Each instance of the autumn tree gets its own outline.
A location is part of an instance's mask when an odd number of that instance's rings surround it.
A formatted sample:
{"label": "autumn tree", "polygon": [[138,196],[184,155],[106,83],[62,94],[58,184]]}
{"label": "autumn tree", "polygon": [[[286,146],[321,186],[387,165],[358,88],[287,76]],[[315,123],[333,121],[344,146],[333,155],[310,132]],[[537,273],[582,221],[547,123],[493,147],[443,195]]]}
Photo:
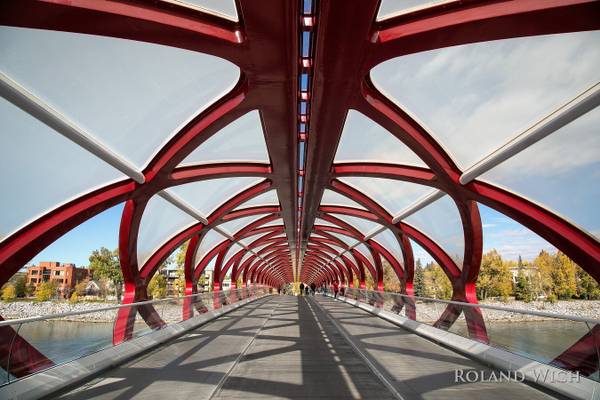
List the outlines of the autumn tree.
{"label": "autumn tree", "polygon": [[531,282],[528,276],[527,277],[521,267],[518,272],[517,279],[515,286],[515,296],[516,300],[522,300],[526,302],[532,301],[535,297],[533,292]]}
{"label": "autumn tree", "polygon": [[56,295],[57,291],[57,285],[54,280],[50,280],[40,284],[37,289],[35,295],[36,301],[47,301],[52,299]]}
{"label": "autumn tree", "polygon": [[512,275],[510,271],[510,264],[504,261],[499,253],[494,249],[483,255],[477,283],[477,294],[478,298],[484,300],[489,297],[499,297],[506,300],[510,295],[512,291]]}
{"label": "autumn tree", "polygon": [[391,292],[400,293],[402,290],[402,285],[396,273],[391,265],[386,261],[383,264],[383,281],[384,291]]}
{"label": "autumn tree", "polygon": [[166,297],[167,293],[167,280],[165,276],[157,272],[152,278],[148,285],[147,292],[151,295],[153,299],[160,299]]}
{"label": "autumn tree", "polygon": [[7,301],[12,301],[16,299],[17,297],[17,293],[14,285],[9,283],[5,285],[2,289],[2,300]]}
{"label": "autumn tree", "polygon": [[581,299],[592,300],[596,300],[600,299],[600,286],[597,281],[580,267],[576,265],[575,272],[576,281],[577,289],[577,296]]}
{"label": "autumn tree", "polygon": [[450,299],[452,295],[452,286],[450,281],[440,266],[432,262],[427,265],[424,270],[424,275],[425,297],[429,297],[439,299]]}

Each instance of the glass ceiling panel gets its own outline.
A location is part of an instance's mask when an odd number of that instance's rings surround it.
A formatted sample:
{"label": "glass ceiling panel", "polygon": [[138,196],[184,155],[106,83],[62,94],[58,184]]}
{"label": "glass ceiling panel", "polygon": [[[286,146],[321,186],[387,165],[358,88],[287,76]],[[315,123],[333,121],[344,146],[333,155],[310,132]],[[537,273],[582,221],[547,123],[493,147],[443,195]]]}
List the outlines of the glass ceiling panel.
{"label": "glass ceiling panel", "polygon": [[238,177],[234,178],[230,178],[214,179],[196,182],[173,187],[168,190],[180,197],[189,204],[196,210],[205,216],[208,216],[220,206],[240,192],[262,181],[262,178],[250,177]]}
{"label": "glass ceiling panel", "polygon": [[388,94],[404,108],[423,121],[463,168],[467,168],[523,131],[556,108],[574,97],[600,80],[600,45],[600,31],[592,31],[501,40],[452,47],[400,57],[380,64],[371,71],[371,76],[376,86]]}
{"label": "glass ceiling panel", "polygon": [[271,190],[266,192],[243,203],[235,209],[237,210],[247,208],[252,206],[256,206],[269,205],[279,206],[279,203],[276,190]]}
{"label": "glass ceiling panel", "polygon": [[520,194],[538,203],[572,221],[596,237],[600,239],[600,214],[598,210],[598,200],[600,196],[600,109],[597,108],[499,165],[482,176],[481,179]]}
{"label": "glass ceiling panel", "polygon": [[284,225],[283,219],[282,218],[278,218],[263,225],[261,225],[261,227],[265,227],[279,225]]}
{"label": "glass ceiling panel", "polygon": [[194,268],[199,264],[203,257],[211,251],[215,247],[222,242],[228,238],[211,228],[203,237],[201,241],[196,253],[195,260]]}
{"label": "glass ceiling panel", "polygon": [[255,255],[251,252],[247,252],[241,259],[239,265],[240,266],[249,258],[254,256]]}
{"label": "glass ceiling panel", "polygon": [[347,197],[329,189],[325,189],[321,201],[321,205],[337,205],[353,207],[358,209],[367,210],[363,206]]}
{"label": "glass ceiling panel", "polygon": [[234,0],[163,0],[168,2],[177,3],[181,3],[184,5],[188,5],[200,8],[209,12],[217,15],[234,21],[238,21],[238,16],[236,6]]}
{"label": "glass ceiling panel", "polygon": [[46,30],[0,27],[0,46],[2,53],[0,69],[9,76],[80,126],[100,141],[141,169],[178,129],[234,86],[239,76],[239,69],[230,62],[213,56],[181,49],[129,40]]}
{"label": "glass ceiling panel", "polygon": [[360,231],[363,235],[363,236],[369,233],[373,230],[383,228],[383,226],[379,224],[366,219],[357,217],[340,214],[330,214],[336,217],[349,224]]}
{"label": "glass ceiling panel", "polygon": [[350,110],[347,116],[341,138],[337,150],[334,162],[351,162],[355,161],[372,162],[382,162],[400,164],[406,165],[427,166],[414,152],[387,130],[359,112]]}
{"label": "glass ceiling panel", "polygon": [[405,222],[415,227],[427,235],[439,245],[457,264],[461,270],[464,254],[464,238],[463,227],[459,212],[454,202],[449,196],[445,196],[407,218]]}
{"label": "glass ceiling panel", "polygon": [[144,211],[140,225],[137,245],[138,257],[138,265],[140,269],[143,265],[156,249],[177,233],[190,226],[198,222],[197,220],[173,205],[156,194],[149,201]]}
{"label": "glass ceiling panel", "polygon": [[368,247],[365,245],[361,243],[355,247],[359,252],[369,260],[372,266],[374,266],[374,259]]}
{"label": "glass ceiling panel", "polygon": [[381,178],[349,177],[339,178],[339,180],[361,191],[376,201],[393,216],[397,214],[413,202],[426,194],[431,192],[431,188],[426,186],[389,179]]}
{"label": "glass ceiling panel", "polygon": [[392,17],[396,15],[401,14],[412,11],[412,10],[435,5],[436,4],[452,1],[453,0],[382,0],[378,13],[377,18],[378,21]]}
{"label": "glass ceiling panel", "polygon": [[314,224],[317,225],[329,226],[334,227],[338,227],[339,229],[339,225],[333,223],[328,221],[321,218],[315,218]]}
{"label": "glass ceiling panel", "polygon": [[542,250],[554,254],[557,250],[553,245],[527,228],[507,216],[481,204],[478,204],[482,221],[483,239],[483,250],[484,254],[494,250],[498,252],[504,260],[517,261],[521,257],[523,261],[533,261],[539,254]]}
{"label": "glass ceiling panel", "polygon": [[123,174],[30,116],[0,97],[0,164],[2,173],[0,204],[4,211],[0,219],[0,241],[18,229],[54,208],[87,192],[123,178]]}
{"label": "glass ceiling panel", "polygon": [[403,255],[401,247],[399,242],[397,238],[394,234],[390,229],[386,229],[372,238],[374,240],[388,250],[394,257],[399,263],[403,265]]}
{"label": "glass ceiling panel", "polygon": [[269,163],[269,157],[258,111],[251,111],[228,125],[202,144],[183,160],[182,165],[199,164],[213,162],[229,162],[233,161],[248,162],[260,162]]}
{"label": "glass ceiling panel", "polygon": [[243,249],[243,247],[236,243],[233,243],[232,245],[227,252],[223,261],[223,266],[228,262],[231,257],[232,257],[238,252]]}
{"label": "glass ceiling panel", "polygon": [[235,219],[224,223],[218,226],[229,233],[233,236],[240,230],[250,224],[263,217],[265,214],[262,215],[245,217]]}
{"label": "glass ceiling panel", "polygon": [[346,244],[346,245],[351,246],[359,242],[359,241],[349,236],[335,232],[327,232],[330,234],[335,237],[339,239]]}

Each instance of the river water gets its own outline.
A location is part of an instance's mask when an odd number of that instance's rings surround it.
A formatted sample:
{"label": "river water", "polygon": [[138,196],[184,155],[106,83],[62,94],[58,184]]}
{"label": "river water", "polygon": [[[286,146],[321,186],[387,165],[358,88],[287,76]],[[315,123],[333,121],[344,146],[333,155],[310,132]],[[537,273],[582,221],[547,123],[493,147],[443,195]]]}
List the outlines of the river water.
{"label": "river water", "polygon": [[[585,324],[567,321],[538,321],[534,322],[495,322],[486,324],[491,345],[503,348],[513,352],[544,363],[548,363],[583,336],[588,330]],[[19,332],[21,336],[56,363],[63,363],[111,346],[113,323],[70,322],[62,321],[43,321],[24,325]],[[467,328],[463,321],[458,320],[450,331],[466,336]],[[135,336],[143,335],[150,330],[142,323],[136,323]],[[0,384],[5,382],[5,377],[0,377]]]}

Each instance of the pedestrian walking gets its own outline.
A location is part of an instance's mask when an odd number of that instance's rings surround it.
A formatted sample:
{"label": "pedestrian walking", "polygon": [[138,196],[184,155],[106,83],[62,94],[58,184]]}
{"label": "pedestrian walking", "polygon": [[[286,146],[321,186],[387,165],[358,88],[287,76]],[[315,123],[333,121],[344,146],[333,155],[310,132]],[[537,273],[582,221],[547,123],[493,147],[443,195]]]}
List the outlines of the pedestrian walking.
{"label": "pedestrian walking", "polygon": [[337,297],[339,289],[339,285],[337,281],[334,281],[333,285],[334,297],[336,300],[337,298]]}
{"label": "pedestrian walking", "polygon": [[304,295],[303,294],[304,288],[305,287],[303,283],[300,283],[300,296]]}

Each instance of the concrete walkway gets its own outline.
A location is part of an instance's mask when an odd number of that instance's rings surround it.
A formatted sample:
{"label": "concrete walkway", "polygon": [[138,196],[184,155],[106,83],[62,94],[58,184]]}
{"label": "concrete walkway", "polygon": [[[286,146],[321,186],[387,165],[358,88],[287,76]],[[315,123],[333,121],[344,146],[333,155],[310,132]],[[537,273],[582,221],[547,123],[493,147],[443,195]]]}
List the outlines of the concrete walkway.
{"label": "concrete walkway", "polygon": [[[301,298],[286,296],[274,296],[254,302],[214,321],[128,364],[113,370],[62,397],[70,399],[229,399],[233,398],[312,399],[479,399],[548,399],[547,395],[519,383],[455,385],[454,368],[483,368],[478,364],[356,308],[321,297]],[[347,334],[354,335],[348,343]]]}

